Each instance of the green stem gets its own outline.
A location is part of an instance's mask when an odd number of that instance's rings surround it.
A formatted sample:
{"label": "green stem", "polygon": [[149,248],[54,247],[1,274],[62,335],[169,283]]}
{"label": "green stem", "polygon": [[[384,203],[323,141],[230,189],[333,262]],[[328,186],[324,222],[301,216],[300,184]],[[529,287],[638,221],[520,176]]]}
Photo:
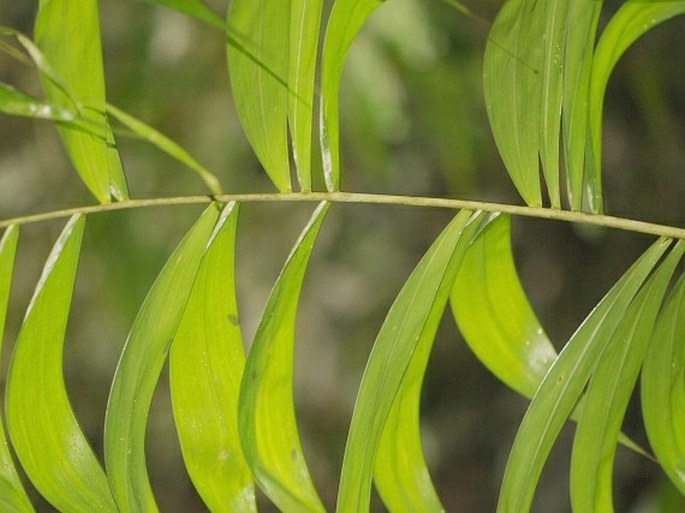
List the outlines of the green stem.
{"label": "green stem", "polygon": [[499,203],[443,198],[340,192],[313,192],[309,193],[276,193],[224,194],[213,196],[199,195],[144,199],[134,199],[110,204],[87,206],[48,212],[0,220],[0,229],[13,225],[20,225],[68,217],[75,214],[86,214],[146,207],[207,203],[214,200],[225,202],[232,201],[245,203],[254,202],[313,202],[328,201],[336,203],[357,203],[439,208],[460,210],[465,209],[508,213],[513,215],[599,226],[656,236],[662,236],[685,240],[685,229],[671,226],[606,215],[601,215],[547,208],[541,208]]}

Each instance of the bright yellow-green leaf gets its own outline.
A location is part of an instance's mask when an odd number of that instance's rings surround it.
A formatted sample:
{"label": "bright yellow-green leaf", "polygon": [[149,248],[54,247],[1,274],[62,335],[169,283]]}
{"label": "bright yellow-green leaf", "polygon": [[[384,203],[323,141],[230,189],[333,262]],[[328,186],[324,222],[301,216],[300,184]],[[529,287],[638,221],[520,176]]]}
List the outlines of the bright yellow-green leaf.
{"label": "bright yellow-green leaf", "polygon": [[[439,503],[426,472],[421,448],[413,438],[419,428],[397,425],[389,416],[395,400],[399,401],[397,415],[408,415],[407,422],[418,423],[415,387],[420,384],[424,369],[419,368],[425,355],[417,354],[417,363],[411,364],[415,350],[428,351],[448,298],[458,268],[470,239],[479,227],[479,216],[471,217],[471,211],[461,211],[433,244],[412,273],[393,304],[377,337],[365,369],[354,410],[344,456],[337,508],[338,513],[363,513],[368,511],[373,473],[379,477],[379,490],[392,507],[401,507],[404,512],[408,506],[400,488],[407,482],[413,491],[419,487],[435,508]],[[397,447],[403,437],[411,440],[407,448],[418,452],[406,452],[407,461],[402,461],[401,456],[388,453]],[[382,437],[388,437],[383,447],[384,455],[377,462],[377,455]],[[421,477],[405,474],[416,468]],[[392,482],[392,472],[401,480],[397,483]]]}
{"label": "bright yellow-green leaf", "polygon": [[600,357],[641,285],[670,244],[670,240],[662,238],[655,242],[612,288],[573,335],[546,375],[531,403],[520,427],[508,460],[503,480],[497,509],[498,513],[525,513],[529,511],[537,484],[545,461],[564,423],[576,405]]}
{"label": "bright yellow-green leaf", "polygon": [[184,164],[197,173],[213,194],[220,194],[223,192],[219,181],[216,176],[204,167],[185,150],[176,143],[160,132],[127,113],[112,105],[107,104],[104,107],[108,114],[115,118],[137,135],[155,146],[159,149],[178,161]]}
{"label": "bright yellow-green leaf", "polygon": [[39,492],[60,512],[117,512],[104,472],[79,426],[70,405],[63,376],[63,344],[86,218],[79,215],[69,221],[49,256],[26,313],[11,361],[7,383],[6,401],[8,429],[13,446],[25,471]]}
{"label": "bright yellow-green leaf", "polygon": [[[622,5],[609,22],[598,43],[592,64],[589,107],[589,126],[591,141],[590,154],[587,159],[587,176],[588,188],[593,195],[601,199],[602,195],[602,121],[604,98],[610,75],[621,56],[639,37],[657,25],[677,15],[685,13],[685,0],[630,0]],[[685,59],[680,59],[681,65]]]}
{"label": "bright yellow-green leaf", "polygon": [[507,215],[500,215],[474,240],[465,257],[456,279],[451,297],[451,305],[460,330],[473,352],[488,369],[508,386],[527,397],[532,397],[557,355],[529,302],[520,282],[514,262],[511,241],[511,218]]}
{"label": "bright yellow-green leaf", "polygon": [[[0,420],[0,508],[3,512],[12,513],[25,513],[34,511],[17,473],[13,459],[10,452],[5,433],[4,424]],[[0,348],[2,344],[7,306],[11,287],[13,270],[19,233],[19,228],[11,225],[5,232],[0,240]]]}
{"label": "bright yellow-green leaf", "polygon": [[170,352],[170,385],[174,417],[187,470],[199,494],[212,512],[256,512],[252,475],[242,453],[238,431],[238,398],[245,358],[235,294],[235,240],[239,205],[231,203],[223,211],[200,267]]}
{"label": "bright yellow-green leaf", "polygon": [[330,207],[330,203],[321,203],[316,209],[293,249],[271,293],[260,322],[246,362],[240,394],[239,409],[239,426],[242,445],[247,459],[260,487],[280,510],[290,512],[321,512],[325,511],[311,480],[302,451],[295,417],[293,399],[293,383],[295,328],[298,300],[308,262],[323,221]]}
{"label": "bright yellow-green leaf", "polygon": [[[453,250],[452,257],[444,271],[443,278],[437,293],[432,299],[433,310],[429,312],[413,349],[394,400],[387,416],[377,448],[374,473],[374,481],[382,499],[390,511],[412,513],[417,511],[440,512],[444,509],[433,486],[423,454],[420,431],[420,403],[421,389],[436,331],[449,294],[449,289],[469,241],[476,231],[482,229],[484,223],[490,222],[488,218],[475,216],[470,220],[471,226],[465,229]],[[423,307],[411,304],[409,308],[425,309],[430,303]],[[410,333],[416,334],[415,326],[407,326]],[[371,360],[367,372],[371,373]],[[386,373],[394,370],[387,368]],[[467,217],[466,211],[461,217]],[[379,348],[379,355],[384,349]]]}
{"label": "bright yellow-green leaf", "polygon": [[85,184],[101,203],[129,198],[122,166],[109,123],[103,113],[84,108],[84,105],[100,104],[105,102],[105,91],[97,0],[41,0],[35,24],[35,42],[51,66],[61,78],[73,98],[66,97],[62,88],[56,85],[55,81],[43,74],[43,84],[47,98],[51,103],[68,108],[73,107],[73,99],[81,110],[80,115],[89,122],[92,131],[86,132],[64,127],[59,130],[66,148],[73,163]]}
{"label": "bright yellow-green leaf", "polygon": [[681,276],[659,317],[645,360],[641,380],[641,397],[643,417],[649,441],[660,464],[668,476],[682,494],[685,494],[685,410],[685,333],[685,276]]}
{"label": "bright yellow-green leaf", "polygon": [[637,379],[662,301],[672,274],[685,249],[685,245],[681,242],[671,253],[634,300],[603,353],[586,391],[574,440],[571,465],[571,500],[574,511],[605,513],[613,513],[612,485],[614,457],[625,412]]}
{"label": "bright yellow-green leaf", "polygon": [[569,17],[567,22],[564,70],[564,92],[562,105],[563,111],[562,121],[563,127],[564,154],[569,202],[573,210],[580,210],[584,208],[584,192],[588,195],[586,201],[591,211],[599,213],[602,211],[602,199],[590,190],[585,190],[586,184],[586,148],[589,143],[588,126],[588,102],[590,78],[597,27],[603,2],[602,0],[573,0],[570,5]]}
{"label": "bright yellow-green leaf", "polygon": [[339,190],[340,180],[339,116],[340,83],[345,60],[349,49],[356,35],[372,12],[381,4],[383,0],[337,0],[334,4],[327,25],[323,49],[321,79],[320,140],[323,162],[324,176],[326,187],[329,191]]}
{"label": "bright yellow-green leaf", "polygon": [[170,257],[150,290],[137,315],[123,350],[114,378],[106,412],[104,445],[106,469],[113,495],[120,510],[150,513],[158,510],[148,478],[145,454],[145,434],[148,415],[154,391],[185,307],[201,261],[219,214],[218,205],[212,204],[207,208]]}
{"label": "bright yellow-green leaf", "polygon": [[291,0],[290,33],[290,61],[288,82],[289,86],[288,105],[288,114],[292,137],[293,153],[300,190],[306,192],[311,191],[311,156],[314,90],[320,22],[321,22],[322,0]]}
{"label": "bright yellow-green leaf", "polygon": [[11,86],[0,82],[0,112],[10,115],[52,120],[66,122],[71,122],[75,120],[76,116],[74,113],[66,109],[53,105],[30,96],[18,91]]}
{"label": "bright yellow-green leaf", "polygon": [[218,28],[225,30],[225,24],[224,20],[201,0],[139,0],[149,4],[163,6],[196,18]]}
{"label": "bright yellow-green leaf", "polygon": [[233,96],[241,123],[249,141],[261,163],[277,188],[283,192],[291,190],[287,127],[289,59],[290,44],[289,40],[291,5],[290,1],[246,0],[234,0],[230,3],[227,25],[230,37],[227,43],[228,66]]}
{"label": "bright yellow-green leaf", "polygon": [[534,0],[509,0],[501,8],[492,26],[485,51],[483,77],[486,106],[493,135],[503,161],[512,180],[525,202],[532,207],[542,205],[540,185],[538,141],[540,126],[540,101],[542,90],[543,55],[545,26],[545,2]]}

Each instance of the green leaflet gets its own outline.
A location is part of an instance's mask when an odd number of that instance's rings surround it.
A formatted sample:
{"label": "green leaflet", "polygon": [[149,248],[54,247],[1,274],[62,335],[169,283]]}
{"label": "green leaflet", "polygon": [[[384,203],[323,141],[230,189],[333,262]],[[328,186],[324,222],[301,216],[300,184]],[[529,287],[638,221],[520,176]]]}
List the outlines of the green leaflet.
{"label": "green leaflet", "polygon": [[240,393],[239,408],[239,428],[243,450],[260,487],[280,510],[290,512],[325,512],[312,482],[304,459],[297,429],[293,403],[293,381],[295,325],[299,295],[309,259],[316,239],[331,204],[323,202],[318,206],[294,247],[274,286],[263,314],[246,362]]}
{"label": "green leaflet", "polygon": [[514,261],[511,243],[511,218],[507,215],[500,215],[474,240],[466,255],[458,273],[451,296],[451,305],[460,330],[470,348],[482,363],[505,384],[526,397],[531,398],[557,356],[556,351],[546,335],[529,302],[520,282]]}
{"label": "green leaflet", "polygon": [[35,36],[36,44],[68,89],[71,99],[65,94],[64,89],[56,85],[54,78],[43,74],[43,84],[48,102],[67,108],[73,107],[75,100],[81,116],[88,121],[92,131],[87,133],[65,127],[59,129],[63,141],[73,163],[85,184],[101,203],[127,199],[128,193],[122,166],[110,126],[104,114],[82,107],[86,105],[105,103],[105,91],[97,0],[41,0],[35,24]]}
{"label": "green leaflet", "polygon": [[212,512],[256,512],[252,475],[243,456],[238,433],[238,395],[245,359],[235,294],[235,240],[239,205],[231,203],[225,207],[200,267],[170,352],[170,385],[174,417],[187,470],[197,490]]}
{"label": "green leaflet", "polygon": [[[418,423],[415,387],[420,386],[423,371],[422,365],[441,317],[458,268],[470,239],[480,226],[478,215],[471,217],[471,211],[461,211],[433,244],[412,273],[391,308],[373,346],[359,390],[345,449],[337,508],[338,513],[362,513],[368,511],[373,473],[375,469],[382,497],[402,512],[414,506],[406,503],[401,488],[406,485],[426,496],[435,510],[441,507],[427,475],[420,445],[415,439],[418,429],[410,424]],[[406,461],[391,452],[406,438],[410,443]],[[395,420],[406,415],[407,426],[398,425]],[[381,438],[385,438],[382,456],[377,460]],[[389,417],[397,397],[397,410]],[[419,472],[419,476],[407,474],[414,469]],[[393,484],[393,474],[401,481]]]}
{"label": "green leaflet", "polygon": [[241,123],[249,141],[262,165],[277,188],[282,192],[291,191],[287,132],[288,87],[286,82],[289,68],[289,38],[291,7],[290,1],[244,0],[233,0],[230,5],[227,21],[229,34],[235,41],[227,40],[228,67],[233,96]]}
{"label": "green leaflet", "polygon": [[486,106],[493,135],[503,161],[512,180],[525,202],[531,206],[542,206],[540,187],[538,145],[540,126],[540,99],[542,91],[541,71],[543,71],[543,57],[545,21],[545,2],[533,0],[510,0],[502,6],[492,26],[486,47],[483,68],[483,78]]}
{"label": "green leaflet", "polygon": [[[563,128],[564,159],[566,168],[567,192],[572,210],[584,210],[584,189],[586,185],[585,167],[586,149],[589,140],[588,129],[588,98],[593,54],[598,22],[603,3],[603,0],[573,0],[570,5],[565,53],[564,77],[563,112],[562,122]],[[601,197],[597,197],[595,190],[587,189],[587,203],[592,212],[601,213],[603,208]]]}
{"label": "green leaflet", "polygon": [[[374,471],[374,481],[381,497],[389,510],[395,512],[444,511],[430,478],[423,454],[420,432],[420,398],[422,384],[431,350],[440,319],[449,294],[450,285],[464,255],[464,249],[476,231],[481,229],[492,219],[485,216],[474,216],[471,220],[471,225],[463,231],[446,269],[438,292],[433,299],[433,309],[429,312],[419,337],[414,348],[389,412],[377,447]],[[410,309],[418,306],[411,304]],[[390,368],[385,372],[393,372]]]}
{"label": "green leaflet", "polygon": [[644,421],[649,441],[660,464],[673,483],[677,486],[681,493],[685,494],[685,421],[685,347],[683,343],[685,336],[685,276],[681,276],[676,286],[670,295],[663,310],[660,315],[646,355],[641,378],[641,398]]}
{"label": "green leaflet", "polygon": [[630,306],[603,353],[586,391],[574,440],[571,465],[571,500],[574,511],[605,513],[613,512],[612,485],[614,456],[624,415],[639,373],[661,304],[673,272],[685,249],[685,244],[680,242],[643,288]]}
{"label": "green leaflet", "polygon": [[322,0],[291,0],[290,35],[290,60],[288,81],[290,92],[288,96],[288,116],[290,124],[294,158],[300,190],[304,192],[311,192],[311,157],[314,91],[319,31],[321,20]]}
{"label": "green leaflet", "polygon": [[[3,424],[0,420],[0,509],[5,512],[12,513],[25,513],[34,511],[17,473],[13,459],[10,452]],[[11,226],[5,232],[0,240],[0,348],[2,343],[8,301],[11,287],[14,263],[19,234],[19,227]]]}
{"label": "green leaflet", "polygon": [[154,391],[170,346],[180,321],[201,261],[220,211],[216,204],[210,204],[170,257],[151,288],[137,315],[123,350],[113,381],[106,412],[104,445],[107,474],[112,492],[120,510],[125,511],[150,513],[158,510],[148,479],[145,456],[145,433],[148,414]]}
{"label": "green leaflet", "polygon": [[213,194],[222,194],[222,188],[220,183],[216,176],[204,167],[185,150],[176,143],[160,132],[136,118],[112,105],[106,104],[104,108],[108,114],[115,118],[141,138],[149,142],[168,155],[195,171]]}
{"label": "green leaflet", "polygon": [[193,17],[218,28],[224,30],[226,25],[223,19],[201,0],[139,0],[152,5],[163,6],[177,11]]}
{"label": "green leaflet", "polygon": [[602,161],[602,120],[604,99],[610,75],[621,56],[639,37],[655,26],[679,14],[685,13],[685,0],[630,0],[623,5],[610,20],[599,41],[592,64],[589,103],[589,128],[591,140],[590,154],[586,160],[588,165],[587,178],[589,190],[601,201],[602,193],[601,169]]}
{"label": "green leaflet", "polygon": [[630,268],[590,314],[569,341],[546,375],[531,403],[520,427],[510,453],[502,484],[497,513],[524,513],[530,510],[534,492],[548,454],[565,421],[578,401],[586,384],[595,368],[598,360],[623,317],[626,310],[649,273],[670,244],[670,240],[661,238]]}
{"label": "green leaflet", "polygon": [[20,92],[15,89],[10,85],[0,82],[0,111],[4,114],[65,122],[73,122],[76,117],[72,111],[53,105]]}
{"label": "green leaflet", "polygon": [[104,472],[79,426],[70,405],[65,386],[62,365],[63,344],[86,218],[79,215],[71,218],[53,248],[26,312],[10,364],[6,393],[7,423],[13,446],[25,471],[37,489],[54,507],[63,512],[117,512]]}
{"label": "green leaflet", "polygon": [[320,145],[322,153],[325,184],[328,191],[338,191],[340,183],[339,115],[340,82],[346,55],[356,35],[372,12],[381,4],[383,0],[337,0],[334,4],[327,25],[323,49],[321,71]]}

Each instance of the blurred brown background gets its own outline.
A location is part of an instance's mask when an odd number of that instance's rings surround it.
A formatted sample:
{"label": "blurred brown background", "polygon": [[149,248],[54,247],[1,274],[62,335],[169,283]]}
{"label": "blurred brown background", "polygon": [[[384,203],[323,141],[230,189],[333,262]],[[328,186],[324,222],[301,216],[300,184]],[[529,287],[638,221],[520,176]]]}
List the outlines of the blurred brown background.
{"label": "blurred brown background", "polygon": [[[441,196],[520,203],[498,156],[488,126],[482,94],[481,64],[489,26],[440,1],[390,0],[379,9],[352,48],[344,76],[342,108],[343,190]],[[391,206],[335,205],[325,224],[306,281],[299,314],[296,385],[301,432],[310,467],[328,508],[333,509],[346,432],[363,366],[385,314],[408,274],[451,216],[452,212]],[[181,15],[133,0],[105,0],[101,3],[108,100],[170,135],[219,175],[226,192],[273,191],[243,136],[230,96],[222,34]],[[605,122],[605,184],[608,213],[681,226],[685,225],[685,170],[685,17],[660,26],[632,47],[620,62],[608,89]],[[75,409],[85,430],[99,453],[106,398],[117,359],[137,309],[156,274],[201,207],[170,207],[90,216],[67,342],[66,373]],[[449,512],[494,512],[499,483],[509,449],[528,402],[498,383],[475,359],[464,344],[450,316],[446,315],[434,347],[423,398],[425,447],[438,489]],[[584,229],[560,223],[515,219],[515,247],[521,277],[543,323],[558,349],[650,239],[617,231]],[[94,203],[71,168],[52,126],[47,123],[0,117],[0,218]],[[251,340],[267,295],[313,204],[250,204],[243,207],[238,252],[239,297],[245,340]],[[170,411],[166,378],[161,381],[150,420],[148,448],[150,471],[161,509],[168,512],[205,511],[183,469]],[[133,197],[141,198],[206,192],[196,176],[143,142],[118,138]],[[58,221],[24,227],[1,364],[3,380],[17,329],[44,260],[63,223]],[[615,482],[617,511],[636,513],[662,511],[653,498],[665,488],[658,466],[619,448]],[[550,460],[537,493],[535,512],[569,512],[567,482],[573,427],[568,425]],[[0,23],[30,33],[37,1],[0,1]],[[40,96],[35,72],[0,53],[0,80]],[[624,429],[639,441],[645,441],[637,400],[633,402]],[[501,1],[465,1],[484,20],[493,20]],[[606,1],[604,23],[621,2]],[[36,496],[39,511],[53,511]],[[224,2],[214,1],[217,11],[225,10]],[[375,498],[374,511],[384,511]]]}

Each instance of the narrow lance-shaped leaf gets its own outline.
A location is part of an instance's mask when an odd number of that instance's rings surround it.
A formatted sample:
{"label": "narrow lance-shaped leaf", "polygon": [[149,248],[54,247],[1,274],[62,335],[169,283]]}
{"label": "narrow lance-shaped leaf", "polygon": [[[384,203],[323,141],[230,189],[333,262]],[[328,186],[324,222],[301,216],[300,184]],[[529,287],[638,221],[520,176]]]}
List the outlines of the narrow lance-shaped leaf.
{"label": "narrow lance-shaped leaf", "polygon": [[219,213],[218,205],[212,204],[207,208],[170,257],[150,290],[137,315],[121,355],[113,381],[106,412],[104,445],[107,474],[112,492],[120,510],[138,512],[156,512],[157,508],[147,474],[145,451],[145,434],[148,415],[155,389],[171,344],[185,307],[203,255]]}
{"label": "narrow lance-shaped leaf", "polygon": [[139,0],[152,5],[163,6],[193,17],[218,28],[224,30],[226,25],[223,19],[217,13],[207,6],[207,4],[201,0]]}
{"label": "narrow lance-shaped leaf", "polygon": [[230,202],[225,208],[218,222],[200,267],[170,352],[169,372],[173,411],[186,468],[201,497],[212,512],[256,512],[252,474],[243,456],[238,433],[238,396],[245,358],[240,328],[235,289],[235,240],[239,205]]}
{"label": "narrow lance-shaped leaf", "polygon": [[685,276],[681,276],[660,315],[646,355],[641,378],[641,399],[643,416],[647,434],[657,460],[676,487],[685,495],[685,407],[685,330]]}
{"label": "narrow lance-shaped leaf", "polygon": [[0,82],[0,110],[3,114],[66,122],[73,122],[77,116],[71,111],[48,103],[18,91],[11,86],[7,84]]}
{"label": "narrow lance-shaped leaf", "polygon": [[662,301],[672,274],[685,249],[685,245],[681,242],[671,253],[634,300],[603,353],[586,391],[574,440],[571,465],[571,501],[574,511],[605,513],[613,513],[612,482],[614,458],[622,422],[645,355]]}
{"label": "narrow lance-shaped leaf", "polygon": [[246,362],[240,394],[239,409],[239,426],[242,445],[251,468],[260,487],[280,510],[291,512],[321,512],[325,511],[312,482],[303,456],[294,411],[293,390],[295,326],[298,301],[308,262],[323,221],[331,204],[323,202],[318,206],[294,247],[271,293],[260,322]]}
{"label": "narrow lance-shaped leaf", "polygon": [[288,144],[287,138],[288,74],[290,44],[289,39],[291,8],[291,2],[284,0],[275,1],[259,0],[235,0],[230,3],[227,21],[229,36],[227,43],[228,66],[233,96],[241,123],[248,139],[258,158],[276,187],[283,192],[291,190]]}
{"label": "narrow lance-shaped leaf", "polygon": [[220,194],[223,192],[218,178],[201,164],[184,149],[172,140],[152,127],[118,108],[109,104],[105,104],[103,109],[138,136],[149,142],[168,155],[196,172],[213,194]]}
{"label": "narrow lance-shaped leaf", "polygon": [[[564,158],[567,181],[567,192],[572,210],[583,210],[584,187],[586,183],[585,172],[585,159],[586,147],[589,141],[588,128],[588,104],[589,88],[597,26],[603,3],[603,0],[572,0],[567,23],[564,71],[564,86],[562,123],[563,127]],[[600,213],[603,207],[601,197],[596,197],[593,191],[588,191],[588,201],[590,209],[594,212]]]}
{"label": "narrow lance-shaped leaf", "polygon": [[327,25],[323,49],[321,69],[320,143],[322,153],[324,177],[327,190],[332,191],[338,190],[340,185],[339,110],[340,83],[345,60],[349,49],[355,37],[371,13],[381,4],[383,0],[337,0],[334,4]]}
{"label": "narrow lance-shaped leaf", "polygon": [[609,78],[616,64],[625,51],[642,35],[659,24],[685,12],[685,1],[673,0],[662,1],[654,0],[630,0],[622,5],[609,22],[598,43],[592,64],[589,103],[589,127],[591,142],[590,154],[587,159],[588,168],[587,173],[588,189],[598,198],[602,198],[602,120],[604,99]]}
{"label": "narrow lance-shaped leaf", "polygon": [[[34,511],[17,473],[17,471],[6,438],[4,424],[0,420],[0,510],[9,513],[26,513]],[[11,225],[5,232],[0,240],[0,348],[2,344],[7,308],[11,286],[15,257],[19,234],[19,228]]]}
{"label": "narrow lance-shaped leaf", "polygon": [[291,0],[290,33],[290,41],[288,114],[291,130],[293,153],[300,190],[306,192],[311,191],[311,156],[314,88],[320,23],[323,0]]}
{"label": "narrow lance-shaped leaf", "polygon": [[78,424],[69,401],[63,375],[63,345],[86,217],[79,215],[71,218],[50,253],[26,313],[11,360],[7,384],[6,399],[8,429],[12,443],[24,469],[36,488],[54,507],[63,512],[113,512],[117,511],[103,470]]}
{"label": "narrow lance-shaped leaf", "polygon": [[483,68],[483,80],[486,105],[492,131],[502,159],[514,184],[526,203],[531,206],[538,206],[542,204],[540,185],[538,146],[540,119],[540,100],[542,89],[541,72],[543,68],[543,59],[545,11],[546,2],[531,0],[510,0],[502,6],[492,26],[486,47]]}
{"label": "narrow lance-shaped leaf", "polygon": [[[43,75],[43,83],[48,101],[67,108],[71,107],[74,101],[80,106],[105,102],[105,91],[97,0],[41,0],[35,24],[35,40],[46,59],[62,79],[72,97],[66,97],[63,89],[57,86],[54,80]],[[93,126],[94,134],[68,128],[60,128],[60,133],[72,161],[85,184],[101,203],[108,203],[111,199],[122,200],[129,198],[122,166],[106,116],[102,113],[82,108],[80,114]]]}
{"label": "narrow lance-shaped leaf", "polygon": [[451,297],[451,305],[460,330],[472,351],[488,369],[508,386],[527,397],[532,397],[557,355],[527,298],[519,279],[514,261],[511,240],[511,218],[507,215],[499,215],[474,241],[468,251],[457,275]]}
{"label": "narrow lance-shaped leaf", "polygon": [[[368,511],[373,474],[380,442],[391,408],[419,341],[425,337],[430,339],[442,315],[458,268],[469,241],[479,226],[478,217],[471,219],[471,211],[461,211],[433,244],[412,273],[393,304],[376,339],[363,376],[353,414],[344,456],[337,508],[338,513],[363,513]],[[421,468],[423,458],[421,452],[413,455]],[[438,498],[432,498],[431,503],[436,506]],[[430,489],[423,489],[430,495],[435,495]],[[473,221],[469,227],[469,218]]]}
{"label": "narrow lance-shaped leaf", "polygon": [[529,511],[537,484],[545,461],[563,425],[578,401],[601,355],[641,285],[670,244],[671,240],[662,238],[655,242],[641,258],[630,268],[590,314],[569,341],[546,375],[531,403],[520,427],[508,460],[503,480],[497,509],[498,513],[524,513]]}
{"label": "narrow lance-shaped leaf", "polygon": [[[440,318],[446,299],[440,295],[435,298],[435,313],[426,324],[417,342],[386,420],[379,443],[376,456],[374,475],[374,482],[383,501],[390,511],[412,513],[419,511],[443,512],[444,509],[433,486],[423,454],[420,426],[420,401],[422,384]],[[479,221],[472,220],[473,226],[467,233],[462,234],[462,246],[466,246],[475,228],[481,229],[493,218],[485,216]],[[450,281],[454,277],[445,275],[445,280]],[[443,308],[438,310],[440,304]]]}

